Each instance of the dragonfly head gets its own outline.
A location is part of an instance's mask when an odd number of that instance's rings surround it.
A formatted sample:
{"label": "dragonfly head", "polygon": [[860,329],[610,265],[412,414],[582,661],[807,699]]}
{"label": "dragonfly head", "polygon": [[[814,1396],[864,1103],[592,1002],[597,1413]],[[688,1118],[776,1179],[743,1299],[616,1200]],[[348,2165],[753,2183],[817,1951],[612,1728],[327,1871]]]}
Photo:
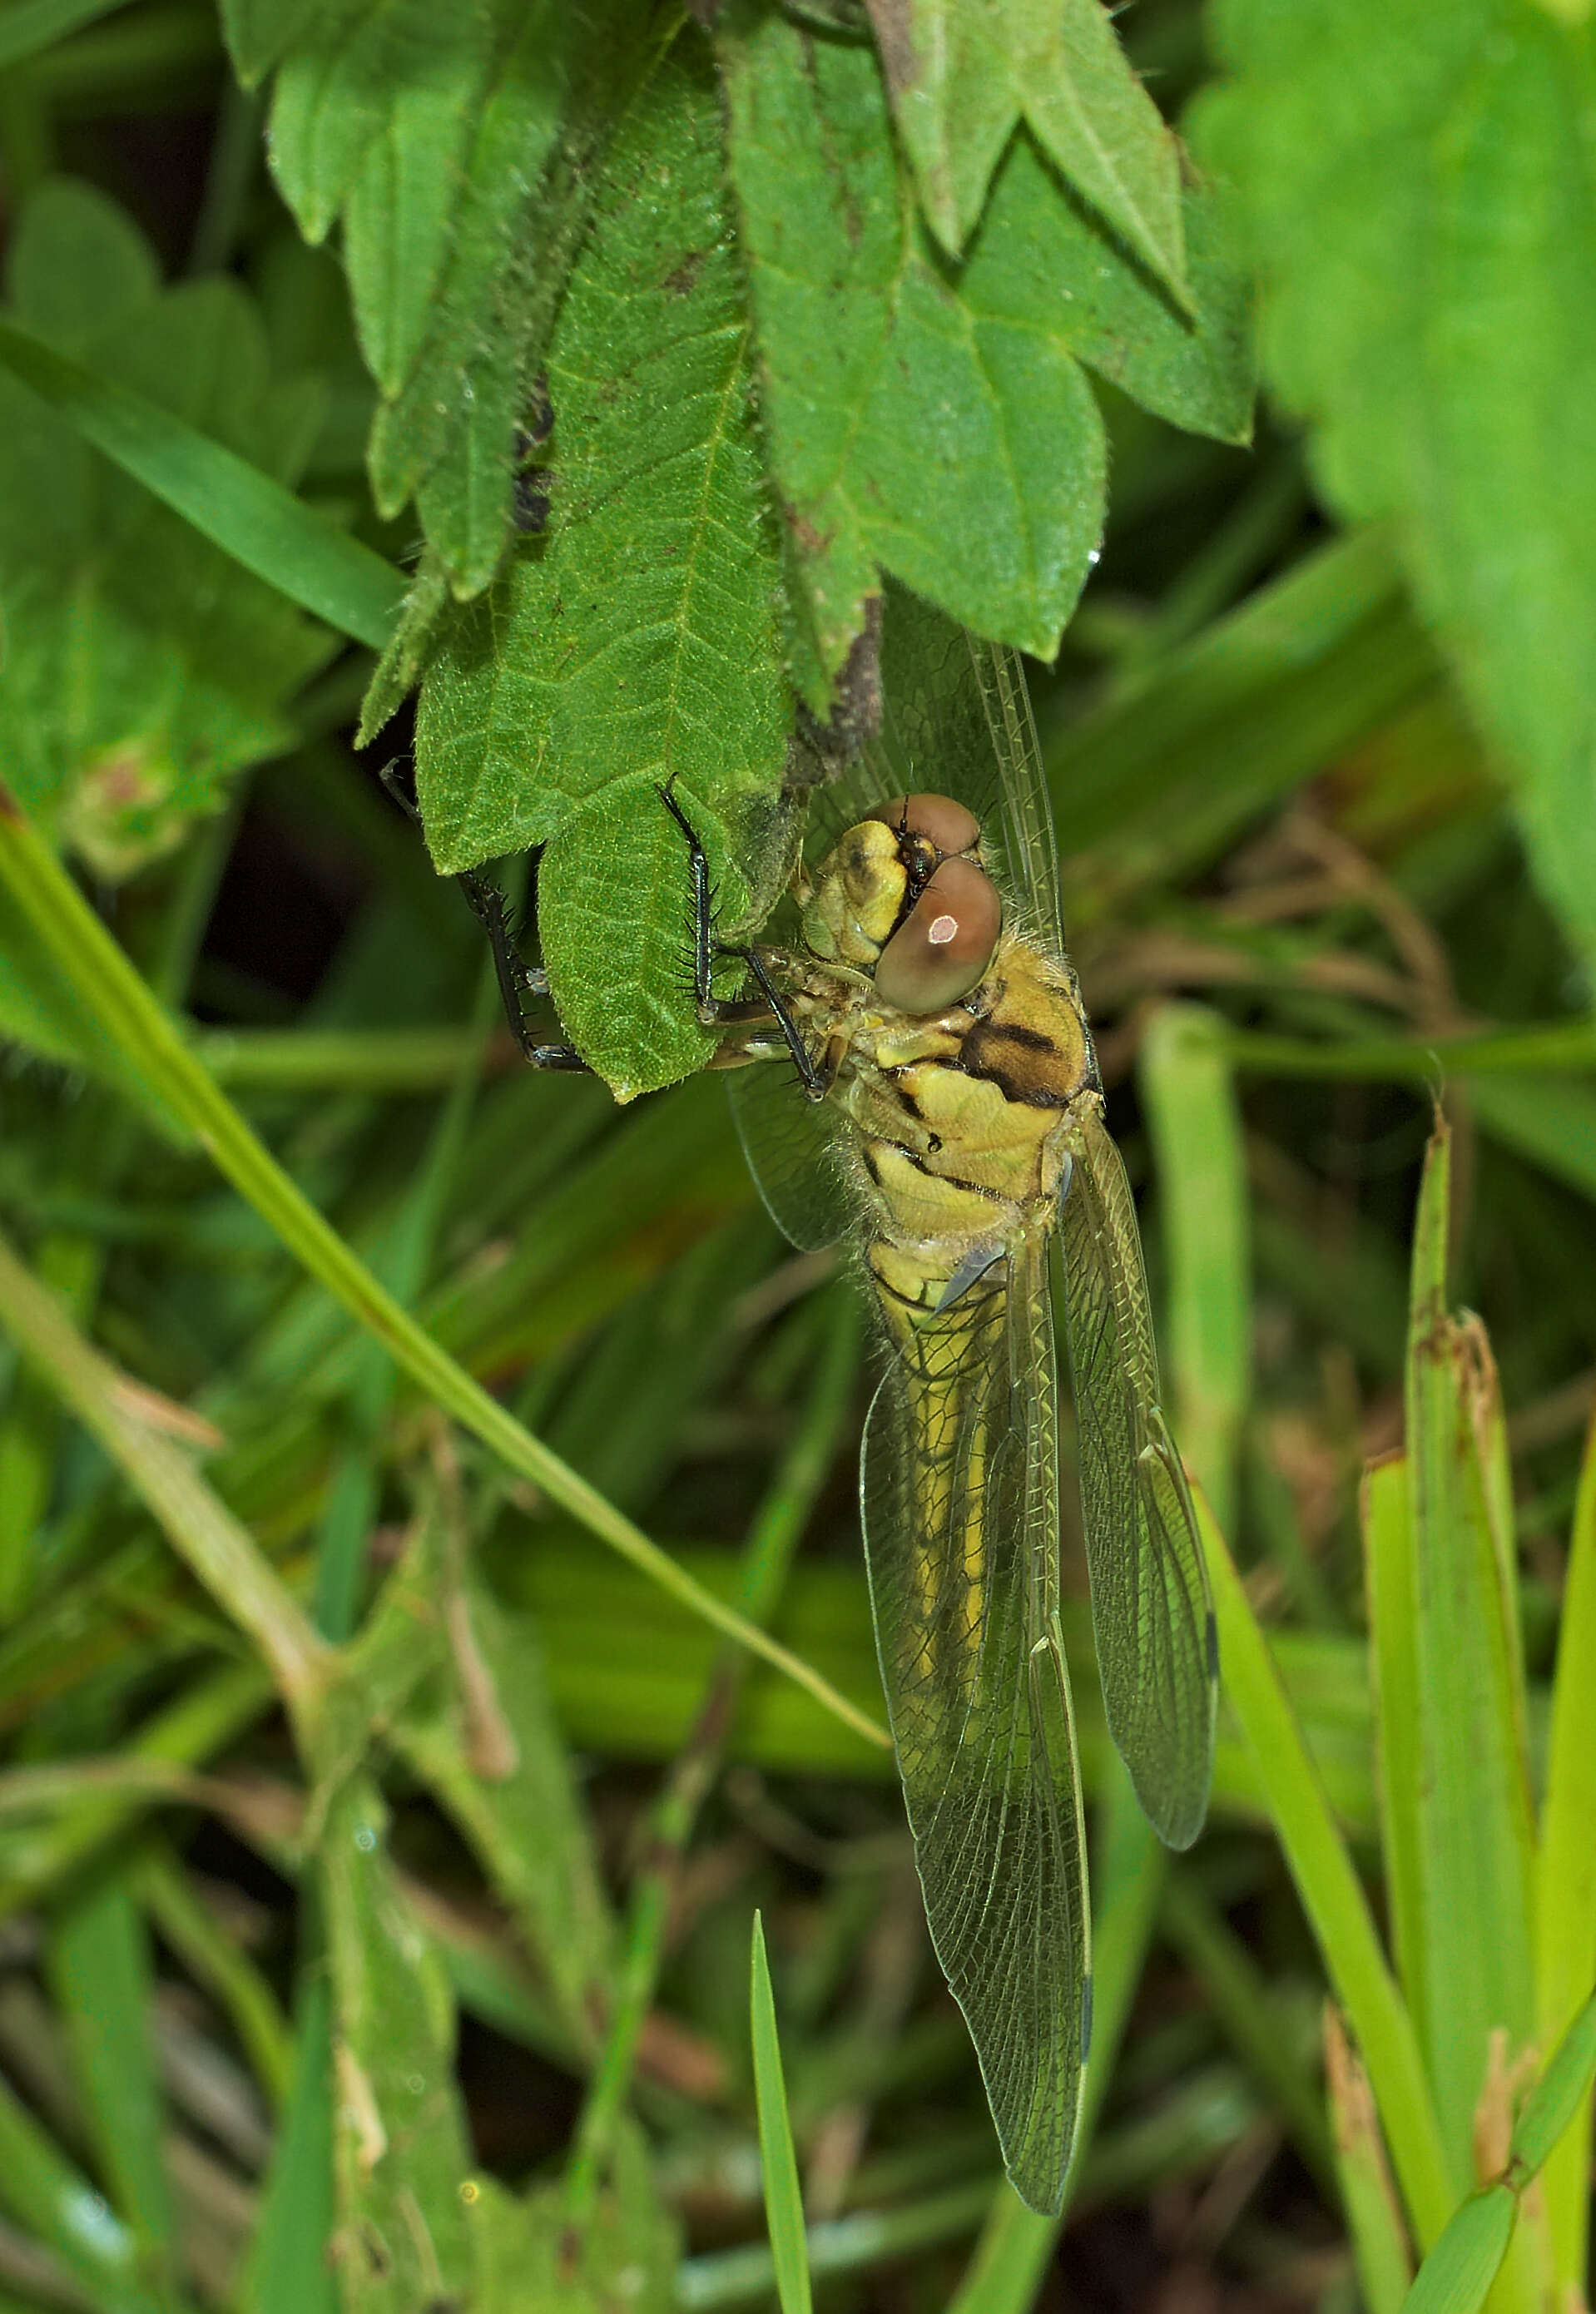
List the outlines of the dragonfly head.
{"label": "dragonfly head", "polygon": [[930,794],[894,798],[846,833],[817,870],[803,915],[804,940],[816,958],[870,973],[883,1003],[911,1015],[931,1015],[957,1002],[980,983],[990,963],[1002,923],[998,893],[980,858],[980,826],[972,814],[951,799]]}

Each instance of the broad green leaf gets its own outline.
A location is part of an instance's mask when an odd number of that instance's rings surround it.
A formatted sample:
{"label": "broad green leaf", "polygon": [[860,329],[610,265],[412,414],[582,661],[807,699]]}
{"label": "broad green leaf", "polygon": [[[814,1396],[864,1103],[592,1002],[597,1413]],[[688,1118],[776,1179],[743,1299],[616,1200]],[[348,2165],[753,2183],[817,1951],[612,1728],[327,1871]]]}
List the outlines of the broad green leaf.
{"label": "broad green leaf", "polygon": [[1496,1387],[1478,1320],[1451,1319],[1445,1305],[1450,1161],[1445,1127],[1431,1142],[1415,1229],[1406,1391],[1413,1691],[1405,1696],[1388,1688],[1383,1676],[1398,1656],[1381,1652],[1381,1714],[1410,1713],[1417,1734],[1417,1876],[1425,1992],[1421,2022],[1439,2122],[1459,2187],[1471,2178],[1474,2114],[1486,2078],[1491,2032],[1503,2027],[1517,2050],[1534,2032],[1530,1930],[1532,1830],[1515,1657],[1521,1642],[1516,1593],[1508,1591],[1492,1527],[1491,1488],[1477,1413]]}
{"label": "broad green leaf", "polygon": [[1596,31],[1509,0],[1463,0],[1440,10],[1421,0],[1349,0],[1331,10],[1219,0],[1211,21],[1229,83],[1200,102],[1195,128],[1198,150],[1235,182],[1246,206],[1265,287],[1265,367],[1283,402],[1314,422],[1317,466],[1329,499],[1348,517],[1390,517],[1416,602],[1443,643],[1474,713],[1517,779],[1517,810],[1536,879],[1589,959],[1596,951],[1596,631],[1589,616],[1596,584],[1596,225],[1588,140],[1596,86]]}
{"label": "broad green leaf", "polygon": [[719,40],[729,107],[729,146],[760,350],[763,419],[783,516],[793,596],[795,679],[809,704],[822,713],[884,569],[978,631],[1052,657],[1103,528],[1105,475],[1103,423],[1080,364],[1087,361],[1187,425],[1235,439],[1247,429],[1247,376],[1238,333],[1239,299],[1222,262],[1209,270],[1213,314],[1191,325],[1104,236],[1063,186],[1026,133],[1015,137],[967,256],[951,263],[906,210],[880,77],[869,49],[819,39],[779,14],[730,10]]}
{"label": "broad green leaf", "polygon": [[1158,1181],[1158,1206],[1168,1272],[1167,1335],[1181,1451],[1201,1480],[1222,1530],[1233,1528],[1240,1429],[1249,1394],[1252,1323],[1246,1166],[1239,1108],[1220,1017],[1195,1005],[1171,1004],[1156,1013],[1142,1043],[1138,1077],[1151,1134]]}
{"label": "broad green leaf", "polygon": [[460,614],[426,684],[417,729],[418,790],[435,859],[446,870],[546,841],[538,886],[538,927],[564,1027],[623,1098],[686,1073],[711,1049],[691,1006],[688,852],[655,787],[679,773],[679,798],[710,852],[727,930],[749,905],[732,861],[745,852],[785,759],[789,719],[774,600],[778,569],[753,426],[741,277],[722,208],[719,109],[701,44],[686,34],[619,128],[595,196],[593,229],[565,300],[548,363],[556,481],[548,534],[525,543],[490,593]]}
{"label": "broad green leaf", "polygon": [[981,212],[989,182],[1018,122],[1024,119],[1056,168],[1183,305],[1186,302],[1178,147],[1120,48],[1108,12],[1093,0],[868,0],[893,109],[926,216],[948,255],[960,256]]}
{"label": "broad green leaf", "polygon": [[240,79],[246,87],[253,87],[287,50],[315,26],[322,39],[354,28],[369,8],[369,0],[219,0],[220,22]]}
{"label": "broad green leaf", "polygon": [[516,427],[530,409],[533,380],[586,216],[591,168],[651,50],[648,14],[616,0],[578,12],[552,0],[491,0],[468,10],[440,9],[428,0],[342,0],[339,7],[304,16],[291,39],[268,44],[252,23],[234,34],[251,64],[280,52],[271,121],[271,157],[278,181],[307,236],[319,241],[343,217],[344,251],[363,350],[381,393],[368,459],[376,503],[389,516],[417,497],[431,546],[456,594],[476,594],[497,570],[509,529]]}
{"label": "broad green leaf", "polygon": [[[0,689],[0,746],[7,780],[22,801],[104,876],[121,876],[176,843],[192,818],[217,808],[228,774],[287,745],[287,700],[334,646],[295,609],[92,451],[74,427],[0,369],[0,587],[9,643]],[[237,283],[216,278],[156,292],[150,261],[123,216],[89,188],[57,181],[30,203],[14,239],[9,276],[19,321],[280,479],[290,481],[311,447],[318,419],[304,382],[271,379],[259,317]]]}
{"label": "broad green leaf", "polygon": [[781,2314],[809,2314],[812,2303],[801,2194],[761,1915],[756,1909],[752,1929],[751,2034],[763,2195]]}
{"label": "broad green leaf", "polygon": [[414,2307],[454,2299],[471,2304],[477,2251],[463,2188],[470,2179],[471,2156],[464,2116],[454,2080],[454,2012],[442,1965],[424,1929],[400,1891],[386,1852],[387,1810],[374,1781],[357,1775],[333,1797],[320,1849],[333,1994],[334,2148],[339,2221],[332,2245],[349,2314],[410,2314]]}

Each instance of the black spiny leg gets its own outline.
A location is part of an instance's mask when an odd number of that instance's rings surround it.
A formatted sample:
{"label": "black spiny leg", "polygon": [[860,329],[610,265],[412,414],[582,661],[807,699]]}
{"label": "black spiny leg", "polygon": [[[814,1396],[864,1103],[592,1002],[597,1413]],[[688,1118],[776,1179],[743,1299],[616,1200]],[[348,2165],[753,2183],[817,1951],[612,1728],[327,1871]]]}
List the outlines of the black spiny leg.
{"label": "black spiny leg", "polygon": [[[540,1044],[533,1039],[523,1013],[523,996],[547,1000],[550,991],[545,970],[528,965],[516,946],[504,894],[495,881],[472,870],[455,879],[489,939],[506,1019],[526,1062],[536,1068],[591,1073],[589,1065],[569,1044]],[[380,776],[385,788],[413,820],[420,817],[404,768],[395,762],[383,767]]]}
{"label": "black spiny leg", "polygon": [[550,991],[546,970],[528,964],[516,947],[504,892],[496,882],[472,870],[460,873],[455,879],[489,938],[505,1015],[527,1064],[537,1068],[590,1073],[589,1066],[570,1044],[540,1044],[533,1038],[524,1016],[522,998],[548,999]]}
{"label": "black spiny leg", "polygon": [[[819,1102],[829,1091],[834,1070],[816,1064],[810,1055],[786,999],[777,988],[758,949],[725,945],[714,941],[709,867],[706,854],[693,827],[674,797],[674,777],[657,790],[688,845],[692,895],[693,972],[697,1015],[703,1026],[713,1028],[738,1027],[774,1018],[808,1099]],[[720,958],[734,958],[744,963],[761,993],[758,1000],[725,1000],[714,996],[712,983],[712,964]]]}

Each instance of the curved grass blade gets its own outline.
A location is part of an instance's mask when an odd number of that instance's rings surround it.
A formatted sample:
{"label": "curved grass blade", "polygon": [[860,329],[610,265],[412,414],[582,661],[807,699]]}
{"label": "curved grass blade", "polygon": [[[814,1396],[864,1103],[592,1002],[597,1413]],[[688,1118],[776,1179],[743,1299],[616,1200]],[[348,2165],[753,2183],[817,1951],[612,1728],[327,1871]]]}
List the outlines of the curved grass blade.
{"label": "curved grass blade", "polygon": [[334,526],[271,477],[145,397],[84,366],[11,323],[0,322],[0,363],[73,425],[82,436],[244,567],[330,625],[378,649],[385,644],[405,591],[406,579],[384,559]]}
{"label": "curved grass blade", "polygon": [[812,2304],[801,2195],[789,2112],[761,1913],[755,1911],[752,1931],[751,2029],[763,2189],[777,2290],[783,2314],[811,2314]]}

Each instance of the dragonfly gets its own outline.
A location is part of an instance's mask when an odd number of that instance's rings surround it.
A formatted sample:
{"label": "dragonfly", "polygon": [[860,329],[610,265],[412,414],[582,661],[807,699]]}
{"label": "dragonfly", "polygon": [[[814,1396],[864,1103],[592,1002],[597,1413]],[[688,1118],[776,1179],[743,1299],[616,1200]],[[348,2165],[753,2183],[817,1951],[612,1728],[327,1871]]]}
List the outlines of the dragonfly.
{"label": "dragonfly", "polygon": [[[1060,1403],[1054,1310],[1063,1309],[1093,1628],[1107,1725],[1148,1820],[1177,1850],[1201,1831],[1211,1780],[1218,1667],[1214,1623],[1189,1487],[1165,1417],[1133,1199],[1106,1113],[1090,1029],[1064,937],[1051,809],[1020,663],[893,588],[884,625],[881,729],[842,775],[810,792],[809,829],[782,909],[754,946],[725,950],[715,939],[709,865],[690,812],[672,788],[660,791],[685,841],[692,896],[693,976],[700,1020],[718,1029],[741,1141],[769,1211],[798,1247],[847,1241],[877,1318],[884,1364],[863,1430],[859,1498],[879,1665],[931,1942],[974,2045],[1009,2179],[1038,2213],[1062,2209],[1091,2039],[1090,1933],[1081,1784],[1061,1621]],[[480,886],[472,899],[494,936],[507,1005],[547,983],[507,954],[501,904]],[[569,1047],[533,1045],[523,1045],[540,1065],[579,1066]],[[736,999],[715,994],[728,957],[753,987]]]}

